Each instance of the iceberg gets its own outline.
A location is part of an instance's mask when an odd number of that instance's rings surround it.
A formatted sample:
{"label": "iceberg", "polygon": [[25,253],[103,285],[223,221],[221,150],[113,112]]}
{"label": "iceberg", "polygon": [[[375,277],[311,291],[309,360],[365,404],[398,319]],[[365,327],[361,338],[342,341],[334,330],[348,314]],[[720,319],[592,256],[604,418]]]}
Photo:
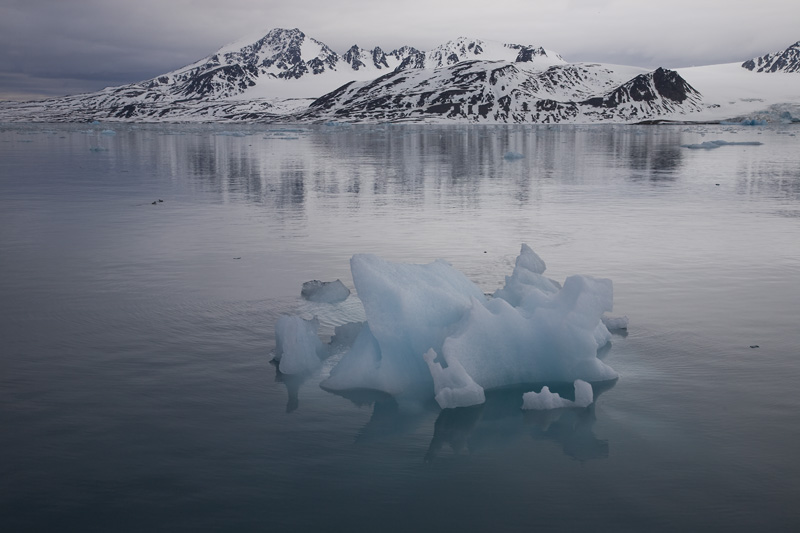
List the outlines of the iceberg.
{"label": "iceberg", "polygon": [[563,398],[559,394],[551,392],[547,386],[543,386],[541,392],[537,393],[532,391],[523,394],[523,410],[542,410],[578,407],[580,408],[587,407],[593,402],[593,391],[590,384],[582,380],[574,380],[575,396],[575,400],[573,401]]}
{"label": "iceberg", "polygon": [[318,336],[319,321],[315,319],[307,320],[297,316],[284,316],[279,317],[275,327],[276,335],[276,350],[273,359],[279,362],[278,369],[283,374],[304,374],[312,372],[321,365],[321,360],[327,357],[328,349],[321,341]]}
{"label": "iceberg", "polygon": [[342,392],[357,389],[375,390],[395,396],[420,395],[434,397],[442,408],[462,407],[483,402],[484,391],[527,383],[586,381],[593,382],[616,379],[617,373],[597,357],[599,349],[609,342],[611,335],[601,316],[613,308],[613,288],[611,280],[579,275],[569,276],[562,285],[544,276],[546,264],[524,243],[511,276],[506,277],[505,285],[490,297],[450,264],[442,260],[422,265],[387,262],[371,254],[357,254],[351,258],[351,270],[356,291],[364,306],[366,321],[358,330],[355,340],[320,386],[326,390]]}
{"label": "iceberg", "polygon": [[350,294],[350,290],[338,279],[332,282],[327,282],[316,280],[309,281],[302,284],[301,295],[304,299],[315,302],[330,303],[332,304],[341,302],[347,299]]}

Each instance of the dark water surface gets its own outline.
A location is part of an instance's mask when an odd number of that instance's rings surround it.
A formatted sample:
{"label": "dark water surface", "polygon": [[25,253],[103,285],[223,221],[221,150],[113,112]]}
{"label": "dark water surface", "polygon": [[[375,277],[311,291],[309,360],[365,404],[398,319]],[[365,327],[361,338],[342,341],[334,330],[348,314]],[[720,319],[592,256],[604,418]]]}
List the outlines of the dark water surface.
{"label": "dark water surface", "polygon": [[[394,126],[270,128],[264,126],[0,126],[0,530],[142,531],[147,530],[380,531],[683,530],[800,529],[800,204],[799,127],[474,127]],[[434,403],[412,410],[384,397],[339,397],[318,388],[334,361],[305,381],[281,379],[272,363],[275,321],[282,314],[318,315],[326,340],[335,325],[362,316],[356,300],[333,306],[300,300],[302,281],[340,278],[352,288],[348,259],[356,252],[374,252],[389,260],[421,263],[445,257],[488,292],[501,285],[524,241],[548,263],[548,276],[560,280],[578,272],[614,280],[615,314],[630,316],[628,336],[617,335],[604,360],[621,374],[588,409],[522,412],[520,390],[490,392],[485,405],[442,412]],[[709,140],[762,141],[760,146],[732,145],[704,151],[680,146]],[[504,160],[508,151],[522,152],[524,159]]]}

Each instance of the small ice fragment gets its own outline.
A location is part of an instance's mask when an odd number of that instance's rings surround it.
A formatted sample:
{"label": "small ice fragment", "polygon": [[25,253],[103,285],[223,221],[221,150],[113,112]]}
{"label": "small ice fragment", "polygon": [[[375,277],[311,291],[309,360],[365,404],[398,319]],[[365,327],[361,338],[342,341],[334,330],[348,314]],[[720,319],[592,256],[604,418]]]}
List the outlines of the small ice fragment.
{"label": "small ice fragment", "polygon": [[692,149],[704,149],[709,150],[718,148],[722,146],[733,145],[756,146],[764,144],[757,141],[732,142],[721,140],[714,140],[712,141],[707,141],[697,144],[689,144],[681,145],[681,147]]}
{"label": "small ice fragment", "polygon": [[507,160],[515,160],[524,158],[525,156],[519,152],[509,151],[502,157]]}
{"label": "small ice fragment", "polygon": [[432,348],[423,355],[432,375],[434,384],[435,399],[442,409],[470,406],[485,403],[484,389],[474,382],[457,359],[444,357],[447,367],[443,368],[439,363],[435,362],[436,354]]}
{"label": "small ice fragment", "polygon": [[317,334],[319,323],[317,319],[307,320],[297,316],[281,316],[278,320],[275,327],[276,335],[276,349],[274,360],[279,361],[279,371],[284,374],[301,374],[311,372],[320,366],[321,360],[327,356],[327,349],[320,340]]}
{"label": "small ice fragment", "polygon": [[533,392],[528,392],[523,394],[523,404],[522,409],[527,410],[541,410],[574,407],[588,407],[593,401],[593,392],[590,384],[582,380],[575,380],[574,384],[575,390],[575,401],[571,401],[563,398],[556,393],[552,393],[546,385],[539,393]]}
{"label": "small ice fragment", "polygon": [[350,290],[338,279],[332,282],[327,282],[315,280],[304,282],[301,291],[301,295],[304,299],[315,302],[331,303],[332,304],[344,301],[350,294]]}
{"label": "small ice fragment", "polygon": [[628,324],[629,320],[627,316],[617,317],[612,317],[605,315],[601,316],[601,320],[608,330],[625,330],[628,328]]}

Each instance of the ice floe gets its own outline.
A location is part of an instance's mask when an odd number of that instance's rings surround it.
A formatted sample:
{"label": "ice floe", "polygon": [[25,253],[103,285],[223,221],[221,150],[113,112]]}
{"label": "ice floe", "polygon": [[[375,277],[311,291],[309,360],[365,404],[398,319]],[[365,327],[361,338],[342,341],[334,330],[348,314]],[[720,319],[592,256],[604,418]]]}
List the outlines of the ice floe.
{"label": "ice floe", "polygon": [[721,140],[714,140],[712,141],[705,141],[701,143],[694,144],[690,144],[680,145],[683,147],[691,149],[704,149],[709,150],[718,148],[722,146],[736,145],[751,146],[758,146],[764,144],[758,141],[738,142],[732,142]]}

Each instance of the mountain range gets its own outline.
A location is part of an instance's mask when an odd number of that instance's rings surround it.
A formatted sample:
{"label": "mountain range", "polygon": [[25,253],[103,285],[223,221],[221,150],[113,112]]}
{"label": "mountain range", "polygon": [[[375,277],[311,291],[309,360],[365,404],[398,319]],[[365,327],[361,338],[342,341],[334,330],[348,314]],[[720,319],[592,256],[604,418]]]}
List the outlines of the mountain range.
{"label": "mountain range", "polygon": [[138,83],[106,88],[98,92],[34,102],[0,104],[0,121],[70,121],[209,122],[220,121],[275,122],[442,122],[493,123],[604,123],[705,122],[752,119],[791,121],[800,114],[800,41],[782,51],[738,63],[679,69],[658,68],[653,71],[636,67],[595,63],[568,63],[556,52],[537,46],[459,38],[425,52],[408,45],[388,52],[376,47],[370,50],[354,45],[341,55],[298,29],[273,29],[264,35],[244,38],[225,46],[212,55],[180,69]]}

